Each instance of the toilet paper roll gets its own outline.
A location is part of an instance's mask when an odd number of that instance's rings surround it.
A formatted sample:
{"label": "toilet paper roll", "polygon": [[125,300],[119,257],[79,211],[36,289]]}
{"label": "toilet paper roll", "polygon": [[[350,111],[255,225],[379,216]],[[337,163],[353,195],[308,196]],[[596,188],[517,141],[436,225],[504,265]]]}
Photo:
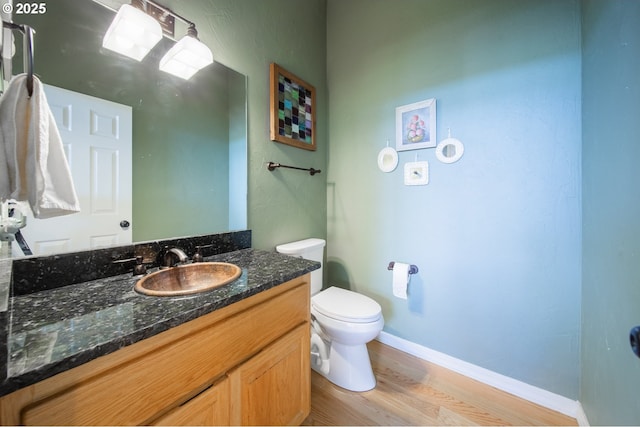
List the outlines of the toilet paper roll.
{"label": "toilet paper roll", "polygon": [[407,299],[407,288],[409,280],[409,274],[410,264],[403,263],[399,262],[395,262],[393,269],[393,281],[392,285],[393,289],[393,296],[403,299]]}

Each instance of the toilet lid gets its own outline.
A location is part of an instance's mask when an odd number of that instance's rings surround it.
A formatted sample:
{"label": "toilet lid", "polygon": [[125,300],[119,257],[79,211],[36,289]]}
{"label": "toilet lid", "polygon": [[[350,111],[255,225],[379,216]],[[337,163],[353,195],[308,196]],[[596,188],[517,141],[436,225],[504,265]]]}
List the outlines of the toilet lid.
{"label": "toilet lid", "polygon": [[324,315],[337,320],[359,323],[373,322],[379,319],[381,314],[381,306],[375,301],[367,296],[337,287],[331,287],[312,297],[311,302],[313,308]]}

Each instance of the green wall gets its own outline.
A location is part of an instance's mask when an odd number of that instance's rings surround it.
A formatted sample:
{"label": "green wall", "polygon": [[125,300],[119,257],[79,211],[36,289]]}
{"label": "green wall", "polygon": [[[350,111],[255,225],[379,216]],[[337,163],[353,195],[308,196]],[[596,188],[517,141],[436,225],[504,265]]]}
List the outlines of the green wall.
{"label": "green wall", "polygon": [[640,323],[640,230],[640,194],[638,187],[640,172],[637,161],[640,157],[640,2],[633,0],[616,0],[606,1],[590,0],[583,3],[583,269],[581,387],[580,399],[591,425],[638,425],[640,421],[640,395],[637,390],[640,379],[640,360],[633,355],[629,344],[629,330]]}
{"label": "green wall", "polygon": [[[573,399],[579,397],[580,259],[581,207],[580,203],[581,103],[580,18],[578,1],[448,0],[329,0],[328,5],[329,158],[328,190],[328,281],[370,295],[382,305],[386,332],[480,366]],[[388,140],[395,145],[395,107],[431,98],[437,99],[437,140],[446,138],[448,130],[466,146],[463,158],[454,165],[437,161],[434,149],[400,152],[398,169],[386,175],[377,169],[376,157]],[[390,260],[416,264],[421,272],[411,278],[408,301],[392,297]],[[404,186],[403,165],[417,158],[430,162],[430,183],[425,186]]]}

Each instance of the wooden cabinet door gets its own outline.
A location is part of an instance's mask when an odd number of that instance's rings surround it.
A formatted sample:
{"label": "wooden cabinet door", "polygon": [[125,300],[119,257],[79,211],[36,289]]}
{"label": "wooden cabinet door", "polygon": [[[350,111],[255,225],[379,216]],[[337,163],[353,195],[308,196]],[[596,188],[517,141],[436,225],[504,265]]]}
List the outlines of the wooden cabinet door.
{"label": "wooden cabinet door", "polygon": [[225,377],[180,406],[174,409],[167,414],[154,421],[151,425],[164,426],[229,426],[229,379]]}
{"label": "wooden cabinet door", "polygon": [[308,416],[310,409],[310,346],[309,325],[304,323],[267,347],[255,356],[235,369],[229,375],[231,382],[231,425],[298,425]]}

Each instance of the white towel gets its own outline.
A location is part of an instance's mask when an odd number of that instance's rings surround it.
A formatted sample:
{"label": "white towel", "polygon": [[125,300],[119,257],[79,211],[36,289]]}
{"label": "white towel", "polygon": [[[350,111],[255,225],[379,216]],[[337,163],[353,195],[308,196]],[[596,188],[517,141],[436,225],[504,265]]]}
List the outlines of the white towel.
{"label": "white towel", "polygon": [[67,161],[64,152],[61,138],[40,81],[34,76],[32,96],[29,98],[26,86],[26,74],[20,74],[13,78],[0,99],[0,200],[11,199],[28,202],[35,218],[47,218],[79,212],[80,208]]}

